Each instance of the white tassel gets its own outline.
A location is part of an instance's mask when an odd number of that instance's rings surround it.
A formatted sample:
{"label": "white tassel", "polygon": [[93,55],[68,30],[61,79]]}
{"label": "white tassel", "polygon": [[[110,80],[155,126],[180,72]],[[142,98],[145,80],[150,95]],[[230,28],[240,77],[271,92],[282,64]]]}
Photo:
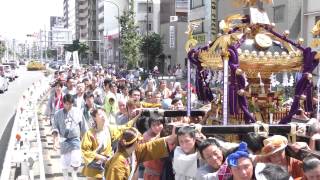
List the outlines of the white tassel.
{"label": "white tassel", "polygon": [[219,71],[217,81],[217,83],[222,83],[223,81],[223,72],[221,71]]}
{"label": "white tassel", "polygon": [[244,73],[243,75],[245,80],[245,87],[247,87],[249,85],[247,77],[248,76]]}
{"label": "white tassel", "polygon": [[274,87],[277,85],[276,76],[272,73],[270,77],[271,82],[271,86]]}
{"label": "white tassel", "polygon": [[294,83],[294,78],[292,74],[291,73],[290,79],[288,85],[288,86],[292,87]]}
{"label": "white tassel", "polygon": [[288,75],[286,71],[283,75],[283,81],[282,85],[285,87],[289,86]]}
{"label": "white tassel", "polygon": [[209,83],[212,77],[212,72],[210,70],[205,80],[205,82]]}
{"label": "white tassel", "polygon": [[217,75],[216,71],[214,71],[212,76],[211,81],[215,83],[217,79]]}

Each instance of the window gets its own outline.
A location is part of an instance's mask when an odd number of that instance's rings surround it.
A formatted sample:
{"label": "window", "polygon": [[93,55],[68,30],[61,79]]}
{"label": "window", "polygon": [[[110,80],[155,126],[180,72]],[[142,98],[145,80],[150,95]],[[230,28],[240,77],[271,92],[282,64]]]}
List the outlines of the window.
{"label": "window", "polygon": [[149,6],[148,9],[148,13],[152,13],[152,6]]}
{"label": "window", "polygon": [[194,20],[190,23],[194,23],[193,22],[198,24],[198,27],[194,29],[194,32],[192,33],[197,34],[204,33],[204,19],[196,19],[198,20]]}
{"label": "window", "polygon": [[148,12],[147,11],[147,4],[145,3],[139,3],[137,8],[137,12],[144,13]]}
{"label": "window", "polygon": [[315,24],[320,20],[320,16],[316,16],[315,19]]}
{"label": "window", "polygon": [[197,8],[203,6],[204,6],[204,4],[203,0],[190,0],[190,5],[191,9]]}
{"label": "window", "polygon": [[274,7],[274,23],[280,23],[284,22],[285,14],[284,16],[285,12],[285,5],[282,5]]}
{"label": "window", "polygon": [[148,30],[151,31],[152,29],[152,24],[150,22],[148,25]]}

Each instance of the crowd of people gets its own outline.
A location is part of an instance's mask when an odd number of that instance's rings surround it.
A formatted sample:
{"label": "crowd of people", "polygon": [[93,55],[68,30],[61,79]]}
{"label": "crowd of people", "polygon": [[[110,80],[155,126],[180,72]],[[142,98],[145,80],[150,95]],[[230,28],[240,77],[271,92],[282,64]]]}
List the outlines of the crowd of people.
{"label": "crowd of people", "polygon": [[[68,179],[70,169],[73,180],[77,179],[77,172],[83,162],[82,174],[89,180],[99,179],[112,180],[136,179],[141,178],[149,180],[278,180],[300,179],[305,180],[313,180],[320,179],[320,160],[313,156],[301,155],[301,148],[316,152],[318,139],[320,139],[320,127],[317,123],[313,127],[313,133],[309,142],[289,143],[288,138],[282,135],[276,135],[265,137],[255,134],[246,135],[239,143],[225,141],[218,137],[207,137],[201,133],[201,125],[220,123],[221,116],[217,110],[219,106],[216,101],[209,103],[210,111],[203,117],[180,117],[168,118],[151,112],[147,117],[143,112],[157,109],[184,110],[187,102],[185,82],[160,80],[149,77],[143,81],[131,72],[118,74],[116,70],[94,69],[86,69],[82,68],[75,70],[69,69],[55,72],[47,107],[48,122],[52,125],[53,144],[54,150],[60,150],[61,158],[61,166],[64,179]],[[198,102],[193,88],[191,99],[194,108],[204,104]]]}

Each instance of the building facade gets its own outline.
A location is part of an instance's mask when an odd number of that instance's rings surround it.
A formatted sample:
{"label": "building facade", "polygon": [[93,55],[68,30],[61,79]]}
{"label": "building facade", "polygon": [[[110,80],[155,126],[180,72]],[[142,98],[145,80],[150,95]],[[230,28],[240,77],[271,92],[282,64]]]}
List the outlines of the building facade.
{"label": "building facade", "polygon": [[97,0],[64,0],[64,27],[68,29],[72,32],[72,39],[75,40],[79,40],[79,41],[87,44],[89,48],[89,53],[87,62],[92,64],[98,61],[99,57],[98,53],[98,47],[97,26],[98,28],[97,19]]}
{"label": "building facade", "polygon": [[154,32],[159,34],[160,28],[160,0],[136,0],[135,2],[134,9],[135,13],[136,11],[136,22],[139,28],[139,30],[140,34],[145,35],[149,33],[150,32]]}
{"label": "building facade", "polygon": [[63,18],[64,22],[64,28],[66,28],[70,30],[72,34],[72,39],[74,39],[74,40],[78,38],[77,33],[78,32],[77,27],[77,13],[76,0],[64,0],[64,6],[63,4],[64,10],[64,14]]}
{"label": "building facade", "polygon": [[310,33],[313,27],[320,19],[320,10],[319,1],[315,0],[304,0],[303,3],[302,22],[302,31],[303,37],[305,41],[305,45],[310,45],[312,41],[315,37]]}
{"label": "building facade", "polygon": [[98,0],[97,17],[97,35],[100,42],[98,47],[100,54],[99,60],[102,64],[106,64],[115,63],[119,64],[119,44],[120,40],[119,38],[120,26],[118,18],[123,15],[123,11],[127,10],[129,5],[128,0],[110,0],[106,1],[102,0]]}
{"label": "building facade", "polygon": [[168,66],[174,67],[174,65],[181,64],[181,67],[184,67],[186,61],[187,55],[184,47],[187,40],[187,36],[185,33],[187,29],[188,19],[188,0],[161,0],[160,11],[160,34],[162,38],[163,50],[164,56],[165,54],[164,71],[166,73],[168,73]]}
{"label": "building facade", "polygon": [[[68,32],[68,31],[69,30],[64,28],[64,24],[63,17],[53,16],[51,16],[50,19],[50,29],[48,33],[48,47],[49,49],[53,49],[57,47],[59,43],[63,43],[58,41],[62,40],[60,34],[60,30]],[[72,36],[71,33],[70,35]],[[46,32],[45,33],[46,35]],[[46,37],[45,38],[46,40]]]}

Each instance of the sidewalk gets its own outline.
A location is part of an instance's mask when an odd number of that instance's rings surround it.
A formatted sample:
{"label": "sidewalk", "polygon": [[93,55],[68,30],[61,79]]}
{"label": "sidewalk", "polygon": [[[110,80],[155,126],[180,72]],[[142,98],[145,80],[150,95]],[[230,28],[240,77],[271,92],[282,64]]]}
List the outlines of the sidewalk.
{"label": "sidewalk", "polygon": [[[49,120],[46,120],[44,115],[47,101],[47,97],[40,102],[38,113],[39,121],[41,140],[43,148],[43,155],[45,168],[45,172],[46,180],[59,180],[63,179],[62,170],[61,172],[60,158],[59,151],[54,151],[53,148],[53,143],[51,132],[51,127],[49,123]],[[85,180],[86,178],[82,176],[81,171],[83,167],[83,166],[79,168],[78,175],[78,179],[81,180]],[[71,180],[71,175],[69,172],[69,176]]]}

